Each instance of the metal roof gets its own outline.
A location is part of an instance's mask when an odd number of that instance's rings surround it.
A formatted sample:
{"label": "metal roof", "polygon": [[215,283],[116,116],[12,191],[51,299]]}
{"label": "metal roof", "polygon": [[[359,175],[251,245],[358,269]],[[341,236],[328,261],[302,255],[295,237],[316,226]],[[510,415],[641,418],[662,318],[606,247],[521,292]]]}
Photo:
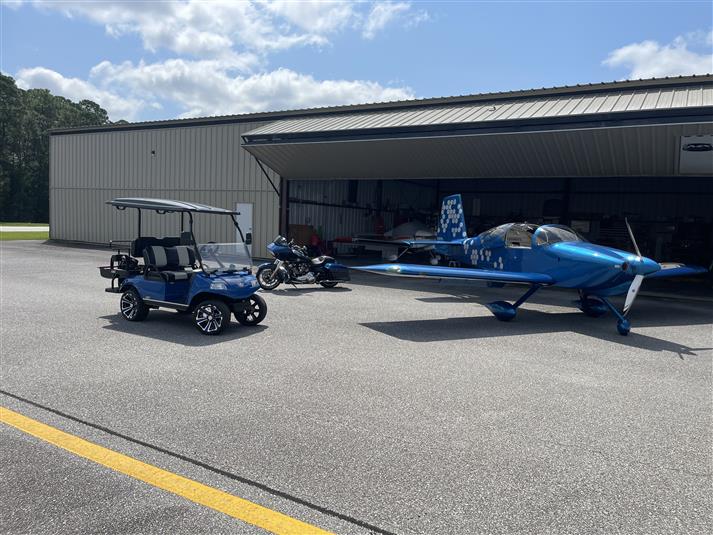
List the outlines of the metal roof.
{"label": "metal roof", "polygon": [[244,134],[247,143],[266,141],[279,141],[297,134],[303,134],[378,131],[384,129],[410,130],[435,127],[439,125],[475,125],[485,123],[491,124],[510,121],[527,122],[534,120],[569,118],[583,118],[593,115],[611,114],[614,119],[632,112],[683,110],[688,109],[710,108],[713,119],[713,84],[698,83],[674,87],[653,87],[642,89],[614,89],[592,93],[577,93],[514,99],[496,99],[465,104],[453,104],[373,112],[364,112],[282,120],[255,129]]}
{"label": "metal roof", "polygon": [[106,201],[106,204],[112,205],[120,209],[133,208],[152,210],[163,212],[183,212],[206,213],[225,215],[240,215],[239,212],[207,205],[182,201],[150,198],[118,198],[110,201]]}
{"label": "metal roof", "polygon": [[694,84],[713,84],[713,74],[646,79],[642,80],[627,80],[556,87],[498,92],[375,103],[335,106],[279,111],[272,111],[198,118],[153,121],[54,129],[50,131],[51,135],[112,131],[119,131],[199,126],[257,121],[273,121],[301,117],[320,116],[353,112],[381,111],[398,109],[402,110],[450,104],[462,104],[483,101],[498,101],[559,95],[590,94],[612,90],[620,91],[635,90],[657,87],[673,87]]}

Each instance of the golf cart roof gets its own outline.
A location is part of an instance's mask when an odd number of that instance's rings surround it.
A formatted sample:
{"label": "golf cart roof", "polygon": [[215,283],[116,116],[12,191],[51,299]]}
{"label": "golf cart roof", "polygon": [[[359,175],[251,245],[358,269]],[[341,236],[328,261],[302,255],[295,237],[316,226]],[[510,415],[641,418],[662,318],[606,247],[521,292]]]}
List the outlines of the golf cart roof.
{"label": "golf cart roof", "polygon": [[239,215],[239,212],[231,210],[195,203],[174,200],[147,198],[119,198],[105,202],[120,209],[133,208],[159,211],[168,213],[171,212],[182,212],[209,213],[227,215]]}

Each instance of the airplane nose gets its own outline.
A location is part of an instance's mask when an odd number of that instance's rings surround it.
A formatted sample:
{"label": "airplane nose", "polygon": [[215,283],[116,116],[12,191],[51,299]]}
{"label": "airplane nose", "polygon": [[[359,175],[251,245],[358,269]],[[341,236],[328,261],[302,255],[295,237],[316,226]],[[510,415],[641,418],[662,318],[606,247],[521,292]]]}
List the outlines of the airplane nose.
{"label": "airplane nose", "polygon": [[621,265],[622,271],[627,271],[635,275],[647,275],[660,270],[660,265],[655,261],[645,257],[641,257],[639,258],[630,258]]}
{"label": "airplane nose", "polygon": [[644,257],[641,260],[641,269],[640,274],[647,275],[658,271],[662,268],[659,263],[651,259]]}

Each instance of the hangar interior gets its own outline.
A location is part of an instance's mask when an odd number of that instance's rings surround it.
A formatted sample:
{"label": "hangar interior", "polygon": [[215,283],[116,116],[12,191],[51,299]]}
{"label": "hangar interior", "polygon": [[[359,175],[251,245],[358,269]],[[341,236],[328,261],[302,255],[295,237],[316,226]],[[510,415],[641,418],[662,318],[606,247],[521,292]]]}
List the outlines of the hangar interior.
{"label": "hangar interior", "polygon": [[[629,250],[631,246],[624,222],[626,216],[634,229],[642,253],[660,261],[678,261],[708,265],[713,258],[713,180],[708,177],[599,177],[595,178],[550,178],[391,180],[295,180],[289,182],[288,222],[295,240],[308,244],[300,227],[309,227],[320,239],[323,249],[337,254],[349,252],[350,248],[340,244],[340,240],[361,235],[378,235],[406,222],[417,221],[432,228],[435,224],[442,197],[456,193],[462,194],[468,232],[471,236],[505,222],[558,223],[573,226],[590,241]],[[369,252],[368,245],[353,250]]]}

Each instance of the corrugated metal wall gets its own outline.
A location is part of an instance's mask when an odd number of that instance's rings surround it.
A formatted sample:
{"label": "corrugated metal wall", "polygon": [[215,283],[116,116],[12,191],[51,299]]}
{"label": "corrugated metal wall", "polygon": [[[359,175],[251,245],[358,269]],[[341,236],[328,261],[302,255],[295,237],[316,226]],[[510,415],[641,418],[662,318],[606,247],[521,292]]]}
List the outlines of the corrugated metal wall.
{"label": "corrugated metal wall", "polygon": [[[265,123],[252,122],[225,125],[57,135],[50,137],[50,226],[52,239],[99,243],[105,243],[112,239],[131,239],[136,235],[136,211],[121,212],[103,203],[113,198],[124,196],[165,198],[198,202],[225,208],[234,208],[237,202],[253,203],[253,256],[264,257],[268,255],[265,247],[278,232],[279,216],[279,199],[252,157],[240,147],[240,135]],[[199,219],[198,240],[234,241],[235,230],[227,219],[203,216]],[[156,236],[177,235],[178,215],[161,216],[152,214],[145,218],[142,234]],[[280,179],[268,169],[276,185]]]}
{"label": "corrugated metal wall", "polygon": [[[311,225],[318,231],[322,239],[331,240],[338,237],[351,237],[361,234],[375,233],[375,223],[378,182],[373,180],[358,181],[355,203],[349,203],[349,181],[340,180],[334,181],[301,181],[290,181],[289,224]],[[382,216],[385,231],[393,228],[397,210],[400,214],[420,211],[423,217],[436,208],[435,189],[397,181],[382,181]]]}

